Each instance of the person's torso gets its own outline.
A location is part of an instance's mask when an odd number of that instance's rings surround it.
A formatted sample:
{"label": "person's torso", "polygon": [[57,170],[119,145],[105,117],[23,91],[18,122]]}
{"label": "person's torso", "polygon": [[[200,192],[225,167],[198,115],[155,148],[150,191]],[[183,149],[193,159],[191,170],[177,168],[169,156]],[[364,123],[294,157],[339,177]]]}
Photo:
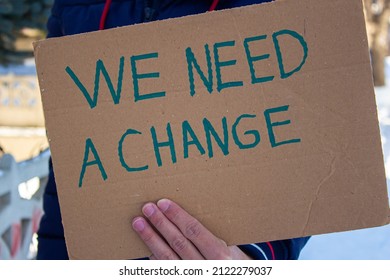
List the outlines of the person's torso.
{"label": "person's torso", "polygon": [[[105,23],[105,29],[129,25],[151,21],[202,13],[207,12],[212,3],[212,0],[112,0]],[[100,21],[106,0],[56,0],[53,8],[52,13],[60,23],[60,27],[56,32],[48,34],[48,37],[54,37],[77,34],[92,31],[98,30]],[[225,9],[272,1],[270,0],[220,0],[216,8],[218,10]]]}

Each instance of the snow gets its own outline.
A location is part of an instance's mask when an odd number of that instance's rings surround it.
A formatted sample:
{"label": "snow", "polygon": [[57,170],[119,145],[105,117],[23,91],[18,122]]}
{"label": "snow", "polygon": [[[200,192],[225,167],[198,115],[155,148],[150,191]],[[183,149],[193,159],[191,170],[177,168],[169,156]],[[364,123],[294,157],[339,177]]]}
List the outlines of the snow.
{"label": "snow", "polygon": [[[390,260],[390,225],[387,226],[339,233],[328,234],[313,236],[309,241],[301,253],[300,259],[313,259],[326,260],[330,259],[357,260]],[[385,165],[388,190],[390,194],[390,56],[386,61],[386,69],[387,85],[384,87],[376,87],[375,91],[381,134]]]}

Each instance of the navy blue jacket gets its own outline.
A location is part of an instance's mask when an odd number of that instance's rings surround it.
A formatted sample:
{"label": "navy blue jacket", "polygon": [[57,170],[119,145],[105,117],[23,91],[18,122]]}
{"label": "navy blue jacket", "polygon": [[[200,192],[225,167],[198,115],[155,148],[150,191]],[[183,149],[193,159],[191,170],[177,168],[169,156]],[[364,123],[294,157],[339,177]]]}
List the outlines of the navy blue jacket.
{"label": "navy blue jacket", "polygon": [[[213,0],[112,0],[104,25],[105,29],[150,21],[201,13],[207,12]],[[48,21],[48,37],[57,37],[98,30],[106,0],[56,0],[52,9],[52,13]],[[38,233],[38,259],[68,259],[55,181],[52,166],[50,160],[50,171],[49,180],[44,195],[44,215],[41,221]],[[256,259],[297,259],[301,250],[309,238],[297,238],[293,239],[253,244],[240,245],[241,250]],[[271,1],[272,0],[220,0],[216,8],[218,10]]]}

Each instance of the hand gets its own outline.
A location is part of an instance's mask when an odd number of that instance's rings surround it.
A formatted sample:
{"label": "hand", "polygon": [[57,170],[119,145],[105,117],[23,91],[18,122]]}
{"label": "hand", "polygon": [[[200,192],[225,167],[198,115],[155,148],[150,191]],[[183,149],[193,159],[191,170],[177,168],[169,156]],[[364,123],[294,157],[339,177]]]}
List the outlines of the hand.
{"label": "hand", "polygon": [[157,204],[151,203],[146,203],[142,209],[143,214],[147,217],[148,221],[141,217],[137,217],[133,219],[132,226],[143,241],[152,252],[150,259],[158,260],[163,259],[242,259],[251,259],[236,246],[229,246],[222,240],[218,238],[203,226],[200,222],[190,215],[174,202],[167,199],[160,199]]}

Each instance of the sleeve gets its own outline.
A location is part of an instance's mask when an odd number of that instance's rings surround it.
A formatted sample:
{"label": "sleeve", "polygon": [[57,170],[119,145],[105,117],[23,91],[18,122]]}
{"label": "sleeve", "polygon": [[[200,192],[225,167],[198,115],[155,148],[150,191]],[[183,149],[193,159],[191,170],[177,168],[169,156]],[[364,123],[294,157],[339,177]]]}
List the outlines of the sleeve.
{"label": "sleeve", "polygon": [[[61,216],[58,199],[56,186],[51,159],[49,160],[49,179],[46,186],[43,197],[43,206],[44,214],[41,220],[38,232],[38,246],[37,259],[45,260],[54,259],[62,260],[68,258],[63,229]],[[47,38],[56,37],[60,37],[64,35],[62,30],[60,1],[56,0],[53,5],[50,16],[47,23],[47,32],[48,30]]]}
{"label": "sleeve", "polygon": [[249,256],[254,259],[259,260],[294,260],[298,259],[300,253],[310,237],[305,237],[301,238],[297,238],[285,240],[273,241],[269,242],[240,245],[238,247]]}
{"label": "sleeve", "polygon": [[51,160],[50,158],[49,167],[49,179],[44,193],[43,200],[44,214],[41,220],[38,232],[38,248],[37,259],[54,260],[52,259],[61,260],[68,259],[61,216],[58,199],[56,185]]}
{"label": "sleeve", "polygon": [[62,26],[61,15],[61,11],[60,4],[56,1],[55,1],[52,8],[50,17],[49,18],[46,25],[48,33],[46,38],[59,37],[64,36],[64,34]]}

